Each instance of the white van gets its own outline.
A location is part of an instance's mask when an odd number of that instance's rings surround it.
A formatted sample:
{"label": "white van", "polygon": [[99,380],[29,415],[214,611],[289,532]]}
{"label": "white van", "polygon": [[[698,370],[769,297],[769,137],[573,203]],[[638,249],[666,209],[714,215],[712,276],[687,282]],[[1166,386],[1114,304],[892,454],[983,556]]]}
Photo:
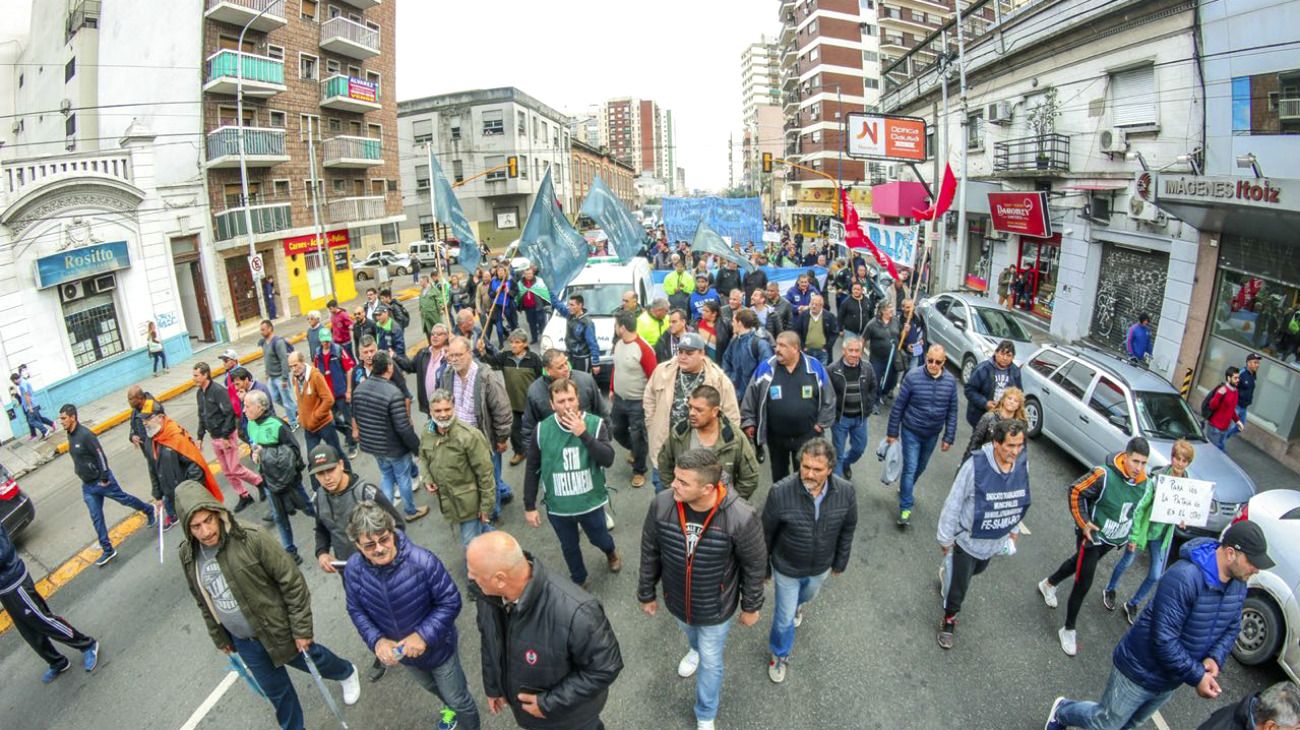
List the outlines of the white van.
{"label": "white van", "polygon": [[[634,258],[625,263],[619,263],[617,257],[590,258],[586,266],[563,292],[564,300],[555,299],[554,303],[557,308],[567,306],[567,297],[576,294],[582,295],[586,309],[595,324],[600,356],[597,364],[602,366],[601,381],[607,383],[614,332],[614,315],[621,306],[623,294],[630,290],[635,292],[643,309],[647,307],[653,291],[651,268],[646,258]],[[559,314],[553,313],[542,334],[541,345],[543,349],[552,348],[565,352],[565,335],[567,319]],[[561,293],[551,292],[558,297]]]}
{"label": "white van", "polygon": [[[408,244],[408,255],[413,260],[418,260],[422,269],[430,270],[436,266],[436,258],[438,250],[448,244],[425,241],[419,241]],[[448,263],[453,264],[457,262],[459,255],[459,245],[451,243],[447,252]]]}

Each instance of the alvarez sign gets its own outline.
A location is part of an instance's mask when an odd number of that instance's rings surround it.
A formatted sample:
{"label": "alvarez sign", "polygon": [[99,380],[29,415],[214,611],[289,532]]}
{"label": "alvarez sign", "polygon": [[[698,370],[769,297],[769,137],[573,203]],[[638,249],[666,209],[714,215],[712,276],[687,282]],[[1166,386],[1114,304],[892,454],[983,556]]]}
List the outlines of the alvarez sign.
{"label": "alvarez sign", "polygon": [[906,162],[922,162],[927,159],[926,148],[927,128],[925,120],[920,118],[857,113],[851,113],[847,115],[846,128],[847,152],[850,157],[894,160]]}
{"label": "alvarez sign", "polygon": [[988,201],[994,230],[1034,238],[1050,238],[1052,233],[1048,212],[1048,198],[1046,192],[1037,192],[1025,191],[988,193]]}

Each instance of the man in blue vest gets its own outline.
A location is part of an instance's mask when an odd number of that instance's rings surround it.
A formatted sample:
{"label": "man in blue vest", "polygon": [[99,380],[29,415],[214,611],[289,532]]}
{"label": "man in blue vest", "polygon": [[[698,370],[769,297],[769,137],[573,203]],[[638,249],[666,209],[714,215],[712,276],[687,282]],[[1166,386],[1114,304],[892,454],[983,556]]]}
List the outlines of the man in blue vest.
{"label": "man in blue vest", "polygon": [[1019,525],[1030,505],[1029,473],[1024,452],[1025,423],[1017,419],[1004,419],[993,426],[993,442],[985,445],[961,466],[939,517],[937,538],[945,558],[941,572],[944,611],[938,638],[939,645],[946,650],[953,647],[956,619],[972,577],[984,571],[993,557],[1000,554],[1014,554],[1019,532]]}

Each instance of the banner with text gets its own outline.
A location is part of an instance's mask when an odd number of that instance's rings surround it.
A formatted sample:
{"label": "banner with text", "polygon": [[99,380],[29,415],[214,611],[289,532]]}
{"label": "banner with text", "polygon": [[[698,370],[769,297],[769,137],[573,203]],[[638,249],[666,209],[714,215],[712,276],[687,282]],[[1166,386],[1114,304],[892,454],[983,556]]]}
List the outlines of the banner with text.
{"label": "banner with text", "polygon": [[718,234],[742,245],[762,240],[763,226],[761,202],[759,198],[729,198],[707,197],[694,198],[666,197],[663,201],[663,219],[669,241],[692,241],[701,221],[707,223],[710,229]]}
{"label": "banner with text", "polygon": [[862,221],[860,225],[863,232],[881,252],[890,258],[898,266],[910,269],[915,267],[917,258],[919,233],[919,226],[891,226]]}
{"label": "banner with text", "polygon": [[1172,524],[1184,523],[1189,526],[1206,527],[1215,483],[1187,478],[1180,478],[1162,474],[1156,478],[1156,489],[1152,506],[1150,521]]}
{"label": "banner with text", "polygon": [[1052,232],[1048,209],[1048,193],[1039,191],[987,193],[993,227],[995,231],[1017,234],[1022,236],[1038,238],[1052,238]]}

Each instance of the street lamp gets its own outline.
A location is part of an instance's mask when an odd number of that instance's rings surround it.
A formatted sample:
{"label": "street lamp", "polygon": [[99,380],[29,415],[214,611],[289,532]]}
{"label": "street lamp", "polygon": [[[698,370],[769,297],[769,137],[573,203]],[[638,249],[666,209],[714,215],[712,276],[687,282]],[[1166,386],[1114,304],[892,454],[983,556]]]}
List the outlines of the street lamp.
{"label": "street lamp", "polygon": [[1247,168],[1251,169],[1256,178],[1260,178],[1264,177],[1256,157],[1254,153],[1248,153],[1236,157],[1236,164],[1238,168]]}
{"label": "street lamp", "polygon": [[[253,229],[245,147],[245,133],[243,113],[243,84],[244,38],[250,27],[269,11],[278,4],[282,4],[285,0],[271,0],[267,5],[245,24],[239,34],[235,51],[237,55],[236,78],[236,104],[237,144],[241,184],[241,193],[248,244],[250,264],[256,254],[256,243]],[[268,314],[266,302],[260,291],[255,291],[254,294],[259,306],[260,319],[266,319]],[[260,277],[254,271],[255,289],[260,288],[260,281],[265,275],[264,270]]]}

